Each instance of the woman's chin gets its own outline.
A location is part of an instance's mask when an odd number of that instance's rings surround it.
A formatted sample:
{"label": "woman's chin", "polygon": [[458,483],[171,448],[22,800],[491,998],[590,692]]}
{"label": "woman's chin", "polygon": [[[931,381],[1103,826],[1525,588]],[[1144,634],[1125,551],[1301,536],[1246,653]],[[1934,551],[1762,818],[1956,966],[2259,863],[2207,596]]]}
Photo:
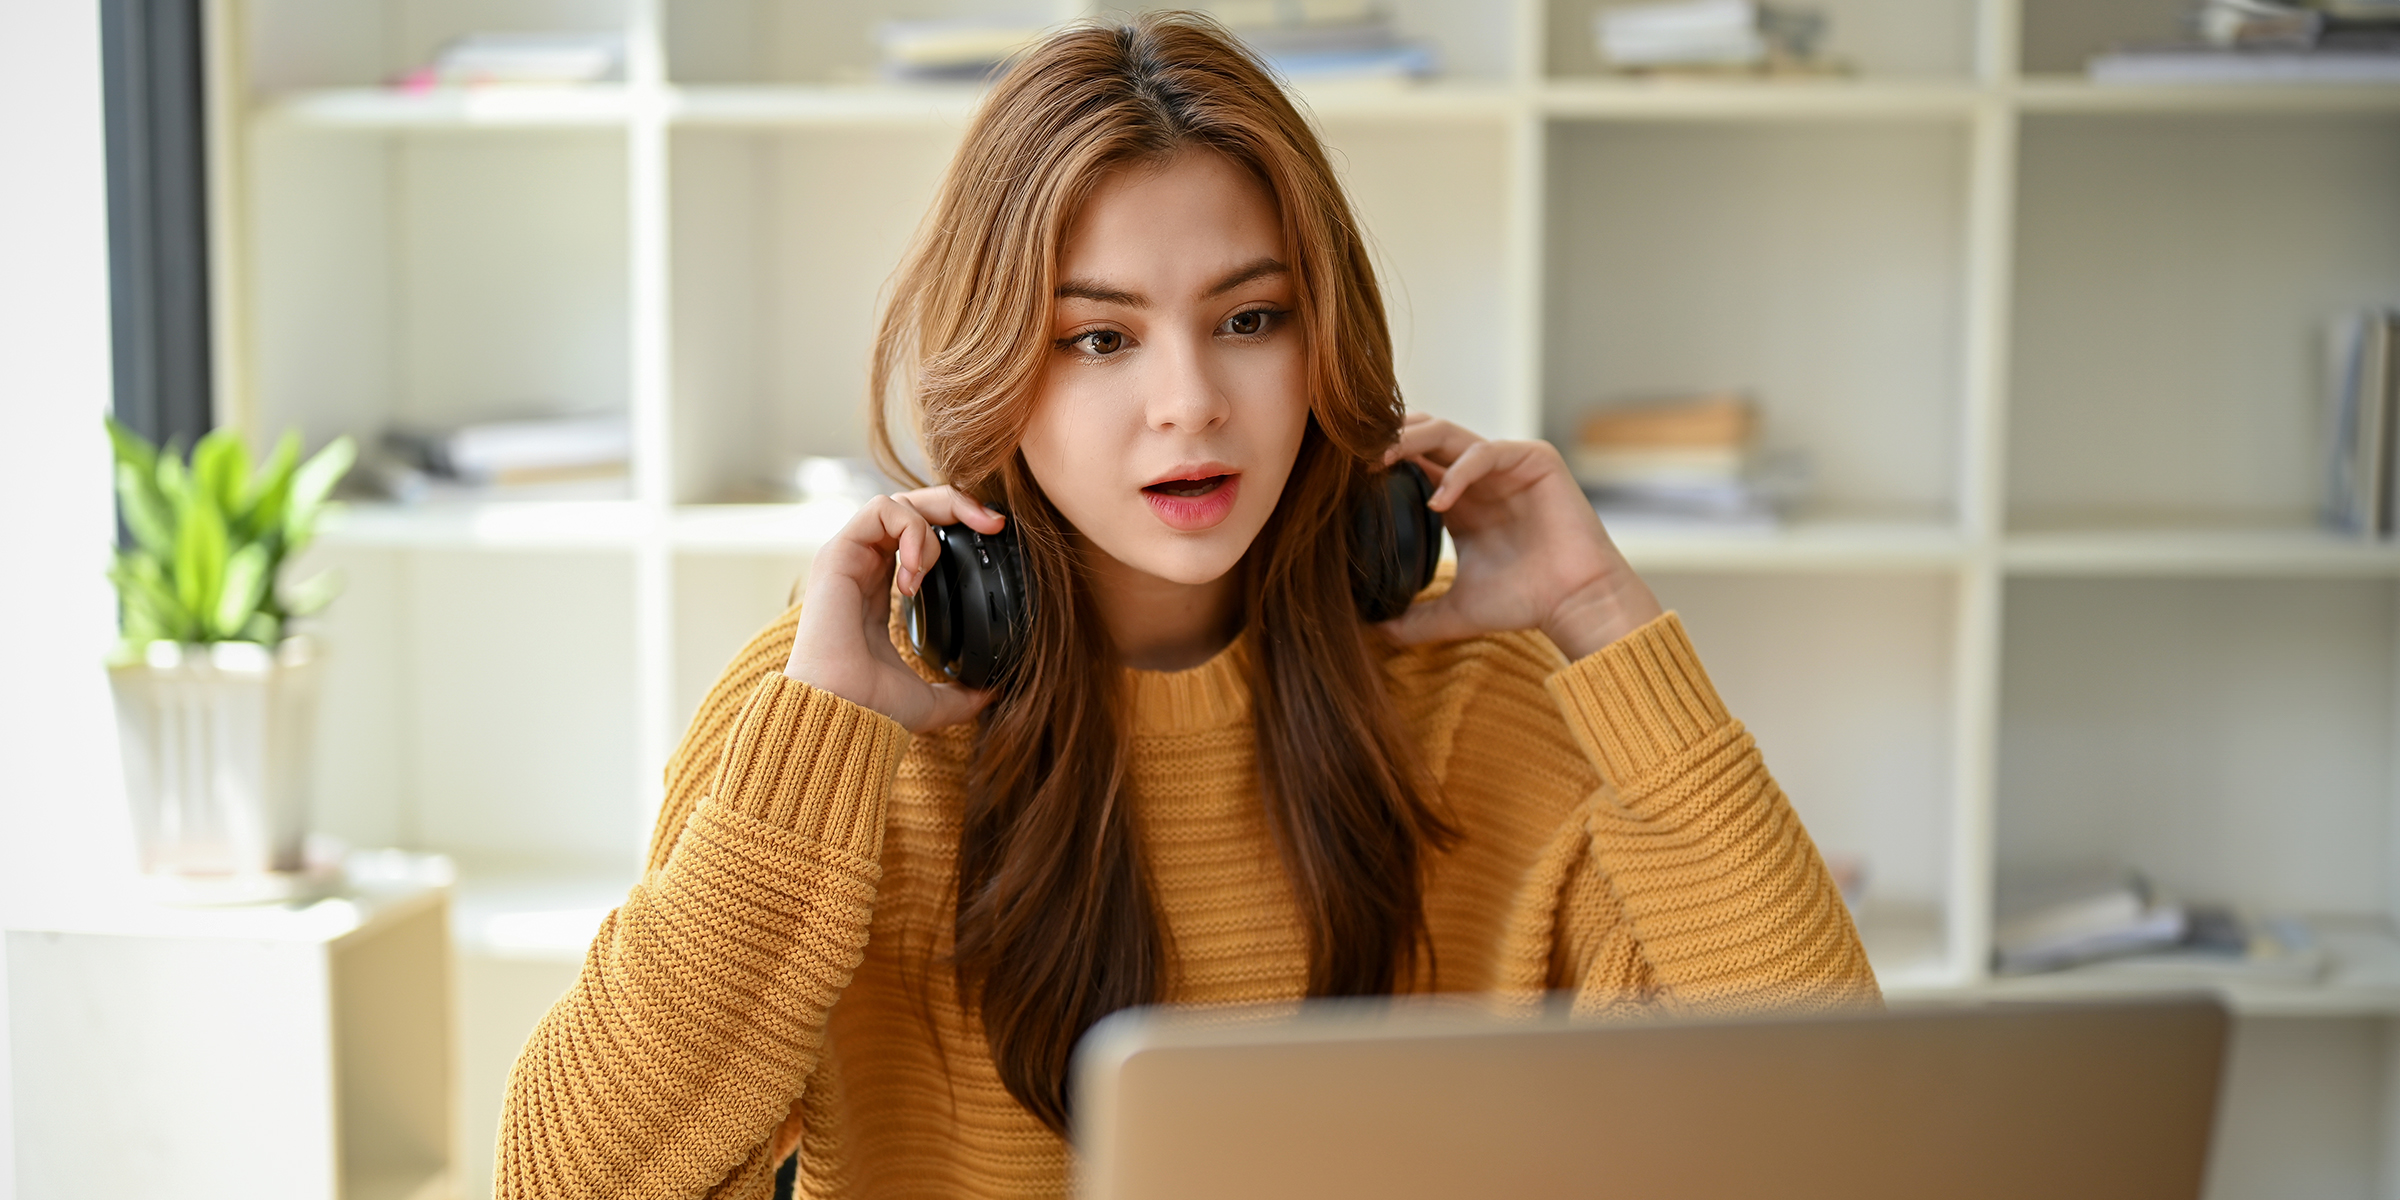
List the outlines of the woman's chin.
{"label": "woman's chin", "polygon": [[1214,583],[1226,576],[1240,561],[1248,543],[1244,542],[1224,547],[1188,544],[1175,546],[1144,547],[1145,551],[1125,562],[1136,569],[1166,582],[1188,586],[1200,586]]}
{"label": "woman's chin", "polygon": [[1154,524],[1150,528],[1131,531],[1129,536],[1101,541],[1100,548],[1125,566],[1164,582],[1187,586],[1202,586],[1220,581],[1239,564],[1259,531],[1239,515],[1198,533],[1178,533]]}

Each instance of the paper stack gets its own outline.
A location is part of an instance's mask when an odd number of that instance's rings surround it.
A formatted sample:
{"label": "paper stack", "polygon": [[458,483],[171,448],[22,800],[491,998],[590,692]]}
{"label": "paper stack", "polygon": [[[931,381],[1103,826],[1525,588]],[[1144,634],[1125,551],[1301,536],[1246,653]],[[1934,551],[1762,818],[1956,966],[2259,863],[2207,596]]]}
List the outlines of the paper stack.
{"label": "paper stack", "polygon": [[2400,505],[2395,502],[2395,439],[2400,439],[2400,310],[2372,309],[2356,313],[2336,325],[2328,374],[2332,384],[2331,413],[2328,435],[2328,488],[2324,516],[2330,527],[2366,539],[2390,539],[2400,521]]}
{"label": "paper stack", "polygon": [[1598,54],[1611,68],[1629,71],[1708,69],[1787,69],[1814,66],[1827,23],[1821,13],[1773,7],[1750,0],[1679,0],[1675,2],[1602,7],[1592,15]]}
{"label": "paper stack", "polygon": [[2306,923],[2289,917],[2250,922],[2226,907],[2175,902],[2162,896],[2137,872],[2114,869],[2002,881],[1994,940],[1995,969],[2003,975],[2021,975],[2075,967],[2086,977],[2150,986],[2194,985],[2221,982],[2308,983],[2323,977],[2330,959]]}
{"label": "paper stack", "polygon": [[1020,52],[1038,42],[1048,30],[1040,24],[969,19],[891,20],[878,25],[875,36],[883,77],[898,82],[974,82],[982,80]]}
{"label": "paper stack", "polygon": [[1739,392],[1711,394],[1609,405],[1592,410],[1581,423],[1568,454],[1571,470],[1609,521],[1772,525],[1775,519],[1772,491],[1759,477],[1758,416],[1755,405]]}
{"label": "paper stack", "polygon": [[2118,84],[2300,83],[2366,84],[2400,82],[2400,3],[2395,0],[2312,0],[2306,4],[2279,0],[2203,0],[2189,17],[2197,39],[2118,47],[2089,61],[2089,74],[2095,82]]}
{"label": "paper stack", "polygon": [[622,413],[483,422],[437,431],[393,430],[382,438],[384,489],[396,499],[414,501],[443,498],[582,499],[619,499],[627,490],[631,452],[630,425]]}
{"label": "paper stack", "polygon": [[2048,971],[2111,957],[2163,949],[2181,944],[2190,928],[2189,915],[2182,905],[2157,901],[2146,878],[2131,871],[2060,878],[2003,886],[1994,936],[1995,967],[2002,975]]}
{"label": "paper stack", "polygon": [[1429,76],[1438,70],[1438,57],[1429,43],[1403,38],[1390,14],[1372,0],[1227,0],[1208,9],[1277,74],[1296,81],[1328,81]]}
{"label": "paper stack", "polygon": [[519,85],[580,85],[621,80],[624,40],[618,32],[541,32],[485,32],[466,35],[444,45],[427,64],[403,75],[400,86],[411,91],[451,86]]}

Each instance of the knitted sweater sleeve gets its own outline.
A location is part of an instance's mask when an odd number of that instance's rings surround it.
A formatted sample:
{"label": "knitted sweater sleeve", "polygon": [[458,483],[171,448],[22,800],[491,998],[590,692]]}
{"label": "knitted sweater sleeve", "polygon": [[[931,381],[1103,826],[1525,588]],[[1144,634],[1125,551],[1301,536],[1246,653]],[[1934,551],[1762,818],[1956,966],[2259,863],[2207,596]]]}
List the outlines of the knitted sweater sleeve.
{"label": "knitted sweater sleeve", "polygon": [[602,926],[574,986],[552,1008],[524,1047],[509,1081],[496,1161],[497,1194],[504,1197],[686,1197],[763,1195],[793,1132],[782,1128],[818,1059],[827,1013],[863,956],[877,887],[885,800],[908,736],[895,722],[780,674],[796,615],[788,614],[739,656],[708,698],[669,765],[667,797],[643,880]]}
{"label": "knitted sweater sleeve", "polygon": [[1523,944],[1540,947],[1525,983],[1574,989],[1576,1013],[1590,1015],[1657,1009],[1681,1012],[1804,1010],[1880,1004],[1880,993],[1848,912],[1817,850],[1749,735],[1718,698],[1676,614],[1670,613],[1547,677],[1546,688],[1582,758],[1567,775],[1603,779],[1556,832],[1519,899],[1514,931]]}

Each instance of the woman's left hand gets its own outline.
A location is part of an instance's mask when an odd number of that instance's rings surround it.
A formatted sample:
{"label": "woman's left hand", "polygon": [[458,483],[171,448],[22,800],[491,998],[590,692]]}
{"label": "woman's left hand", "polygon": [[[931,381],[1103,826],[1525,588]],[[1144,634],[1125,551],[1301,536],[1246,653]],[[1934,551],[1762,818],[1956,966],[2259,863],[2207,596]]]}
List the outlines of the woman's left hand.
{"label": "woman's left hand", "polygon": [[1598,651],[1662,613],[1654,594],[1622,557],[1556,448],[1543,441],[1488,440],[1446,420],[1411,411],[1405,421],[1400,442],[1386,456],[1387,463],[1411,458],[1438,484],[1428,506],[1441,514],[1457,549],[1458,565],[1452,587],[1443,595],[1417,605],[1384,627],[1403,643],[1433,642],[1529,628],[1541,630],[1572,660]]}

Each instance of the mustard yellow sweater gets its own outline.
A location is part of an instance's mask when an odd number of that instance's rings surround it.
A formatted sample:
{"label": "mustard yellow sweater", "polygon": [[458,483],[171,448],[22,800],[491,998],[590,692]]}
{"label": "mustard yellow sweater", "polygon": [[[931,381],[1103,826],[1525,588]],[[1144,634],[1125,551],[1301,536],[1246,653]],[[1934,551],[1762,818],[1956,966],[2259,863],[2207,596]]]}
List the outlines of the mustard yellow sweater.
{"label": "mustard yellow sweater", "polygon": [[[911,736],[888,718],[782,676],[798,610],[761,632],[724,672],[674,756],[645,877],[599,932],[577,982],[536,1029],[512,1073],[497,1158],[502,1197],[760,1197],[795,1146],[804,1196],[1058,1197],[1069,1185],[1068,1149],[1002,1089],[974,1014],[961,1007],[946,960],[968,730]],[[1431,865],[1424,901],[1442,988],[1531,996],[1571,988],[1577,1011],[1716,1011],[1877,1004],[1879,994],[1847,913],[1813,846],[1742,726],[1726,713],[1673,613],[1571,666],[1538,633],[1494,636],[1403,651],[1386,664],[1392,690],[1465,837]],[[1131,776],[1159,906],[1177,956],[1173,1000],[1203,1002],[1292,999],[1305,991],[1307,947],[1255,790],[1253,735],[1239,641],[1207,664],[1181,673],[1133,672]]]}

